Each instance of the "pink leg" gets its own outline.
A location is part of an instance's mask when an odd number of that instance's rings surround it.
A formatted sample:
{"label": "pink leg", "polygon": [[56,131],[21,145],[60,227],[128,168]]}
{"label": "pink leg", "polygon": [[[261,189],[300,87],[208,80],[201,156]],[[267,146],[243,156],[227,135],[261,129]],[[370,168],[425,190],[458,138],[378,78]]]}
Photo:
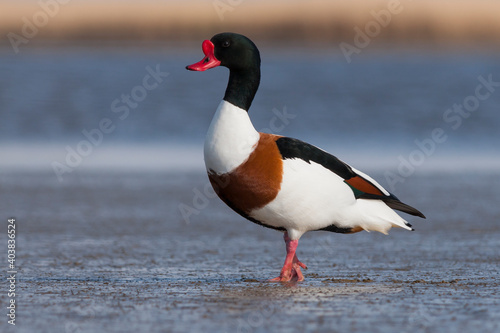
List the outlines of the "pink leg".
{"label": "pink leg", "polygon": [[307,270],[307,266],[299,261],[296,254],[296,249],[298,245],[298,240],[290,240],[287,232],[284,233],[284,238],[286,245],[286,249],[287,253],[284,264],[279,277],[270,280],[270,281],[287,282],[294,280],[295,281],[303,281],[304,279],[303,275],[301,271],[301,267]]}

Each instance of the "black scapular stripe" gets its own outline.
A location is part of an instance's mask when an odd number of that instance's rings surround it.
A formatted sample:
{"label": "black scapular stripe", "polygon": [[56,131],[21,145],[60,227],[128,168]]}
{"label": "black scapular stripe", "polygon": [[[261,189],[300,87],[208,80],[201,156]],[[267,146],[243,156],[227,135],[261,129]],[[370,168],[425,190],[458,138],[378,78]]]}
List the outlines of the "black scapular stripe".
{"label": "black scapular stripe", "polygon": [[312,161],[319,164],[340,176],[344,179],[349,179],[357,175],[350,166],[346,164],[334,156],[310,144],[296,139],[286,137],[282,137],[275,141],[283,159],[288,159],[299,158],[309,163]]}

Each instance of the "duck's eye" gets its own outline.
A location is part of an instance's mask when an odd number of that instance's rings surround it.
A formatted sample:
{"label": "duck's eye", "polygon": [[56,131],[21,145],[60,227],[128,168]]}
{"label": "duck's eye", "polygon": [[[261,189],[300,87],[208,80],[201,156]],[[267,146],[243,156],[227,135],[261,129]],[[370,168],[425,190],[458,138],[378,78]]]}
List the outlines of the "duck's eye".
{"label": "duck's eye", "polygon": [[223,47],[229,47],[230,46],[230,42],[226,40],[226,42],[225,40],[222,44]]}

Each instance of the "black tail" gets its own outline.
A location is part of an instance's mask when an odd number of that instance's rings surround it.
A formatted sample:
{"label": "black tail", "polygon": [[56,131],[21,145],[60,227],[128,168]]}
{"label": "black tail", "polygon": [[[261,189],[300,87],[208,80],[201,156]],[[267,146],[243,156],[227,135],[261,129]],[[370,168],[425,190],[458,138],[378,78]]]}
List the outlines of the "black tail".
{"label": "black tail", "polygon": [[425,219],[425,215],[415,208],[408,205],[400,201],[398,198],[391,194],[390,196],[382,196],[364,193],[358,198],[363,199],[369,199],[380,200],[386,203],[390,208],[401,211],[407,213],[411,215],[417,216]]}
{"label": "black tail", "polygon": [[383,200],[390,208],[401,211],[407,213],[411,215],[418,216],[425,219],[426,218],[423,213],[413,207],[410,206],[401,202],[401,201],[388,198],[387,200]]}

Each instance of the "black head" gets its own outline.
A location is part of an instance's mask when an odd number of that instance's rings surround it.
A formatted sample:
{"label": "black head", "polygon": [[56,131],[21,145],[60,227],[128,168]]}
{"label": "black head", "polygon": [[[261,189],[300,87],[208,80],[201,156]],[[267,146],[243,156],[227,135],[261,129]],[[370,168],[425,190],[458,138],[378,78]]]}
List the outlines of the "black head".
{"label": "black head", "polygon": [[242,35],[234,33],[221,33],[212,37],[210,41],[206,40],[203,42],[202,46],[205,57],[199,62],[186,67],[188,70],[203,71],[220,65],[235,71],[250,71],[260,69],[260,55],[258,50],[254,43],[249,39]]}
{"label": "black head", "polygon": [[250,69],[253,67],[260,67],[260,55],[258,49],[252,41],[243,35],[232,33],[221,33],[212,37],[211,40],[215,47],[215,57],[221,61],[221,66],[225,66],[231,70],[241,70]]}
{"label": "black head", "polygon": [[258,50],[254,43],[249,39],[242,35],[234,33],[220,33],[203,42],[202,47],[205,57],[199,62],[185,67],[189,70],[196,71],[202,71],[219,66],[224,66],[230,69],[230,73],[229,80],[224,97],[225,100],[245,110],[249,109],[258,88],[260,80],[260,55]]}

